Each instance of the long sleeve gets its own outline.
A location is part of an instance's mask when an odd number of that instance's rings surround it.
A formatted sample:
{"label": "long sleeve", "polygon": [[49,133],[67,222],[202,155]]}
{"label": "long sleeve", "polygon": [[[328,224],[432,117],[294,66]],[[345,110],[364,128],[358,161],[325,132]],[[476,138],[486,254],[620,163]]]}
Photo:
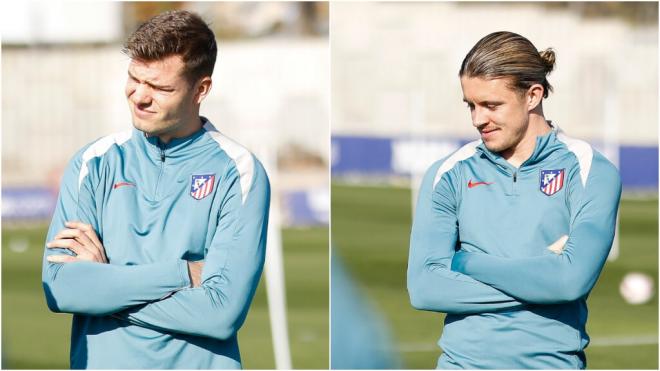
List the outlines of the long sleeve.
{"label": "long sleeve", "polygon": [[[190,285],[186,261],[174,259],[166,262],[131,266],[87,262],[59,263],[52,263],[45,260],[48,255],[73,254],[70,250],[64,249],[50,249],[46,247],[42,264],[42,278],[47,304],[52,311],[93,315],[103,315],[117,312],[136,305],[159,299],[177,290]],[[81,165],[82,167],[85,148],[74,156],[65,170],[56,207],[46,240],[51,241],[58,232],[65,228],[64,222],[78,220],[91,224],[98,232],[93,186],[89,176],[80,181]]]}
{"label": "long sleeve", "polygon": [[456,176],[453,171],[444,172],[434,188],[434,180],[443,161],[439,161],[427,171],[421,186],[412,228],[408,265],[407,282],[411,303],[416,309],[442,312],[454,314],[482,313],[523,306],[522,303],[498,290],[461,273],[451,271],[450,266],[458,239],[458,226],[456,206],[456,190],[452,184],[451,177]]}
{"label": "long sleeve", "polygon": [[242,193],[240,174],[235,167],[231,168],[220,184],[228,188],[217,190],[225,192],[215,233],[204,262],[201,287],[181,290],[165,299],[127,310],[114,316],[136,325],[164,331],[221,339],[226,339],[234,335],[243,323],[260,278],[264,263],[270,194],[270,188],[267,176],[260,163],[254,158],[254,173],[252,182],[246,194]]}
{"label": "long sleeve", "polygon": [[617,214],[621,191],[621,183],[616,169],[599,155],[594,157],[594,162],[584,187],[576,198],[575,212],[572,218],[569,238],[562,253],[558,255],[551,253],[542,256],[522,258],[507,258],[478,253],[459,252],[453,257],[452,270],[462,273],[505,292],[523,301],[541,304],[551,304],[572,301],[586,296],[592,289],[604,265],[613,241]]}

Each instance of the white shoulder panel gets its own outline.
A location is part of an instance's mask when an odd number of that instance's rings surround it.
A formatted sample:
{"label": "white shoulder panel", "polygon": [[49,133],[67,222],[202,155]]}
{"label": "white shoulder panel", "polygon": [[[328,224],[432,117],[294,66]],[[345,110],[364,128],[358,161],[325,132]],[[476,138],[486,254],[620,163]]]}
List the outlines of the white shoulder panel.
{"label": "white shoulder panel", "polygon": [[132,134],[132,130],[129,130],[112,134],[99,139],[87,148],[82,155],[82,162],[79,177],[79,190],[84,178],[88,175],[89,171],[87,165],[88,161],[95,157],[103,156],[113,145],[121,145],[130,139]]}
{"label": "white shoulder panel", "polygon": [[580,176],[583,187],[586,186],[587,179],[589,174],[593,158],[593,149],[587,142],[566,136],[563,131],[558,131],[557,138],[567,146],[568,150],[572,152],[577,158],[580,168]]}
{"label": "white shoulder panel", "polygon": [[221,134],[208,120],[204,126],[209,135],[210,135],[235,163],[239,174],[242,196],[242,203],[244,203],[247,197],[254,175],[254,160],[252,154],[245,148],[231,139]]}
{"label": "white shoulder panel", "polygon": [[447,158],[442,164],[439,168],[434,179],[433,188],[436,186],[443,174],[452,169],[458,162],[466,159],[472,156],[476,153],[476,148],[481,142],[481,140],[477,140],[466,144]]}

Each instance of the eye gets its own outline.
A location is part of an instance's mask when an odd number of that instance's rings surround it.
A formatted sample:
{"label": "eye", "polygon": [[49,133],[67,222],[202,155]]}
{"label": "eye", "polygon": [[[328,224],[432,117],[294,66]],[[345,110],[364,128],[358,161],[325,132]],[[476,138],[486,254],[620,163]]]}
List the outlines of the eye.
{"label": "eye", "polygon": [[496,107],[499,107],[499,104],[492,103],[488,103],[487,105],[486,103],[486,107],[490,110],[494,110],[498,108]]}
{"label": "eye", "polygon": [[468,107],[471,111],[474,110],[474,105],[471,103],[466,102],[467,109]]}

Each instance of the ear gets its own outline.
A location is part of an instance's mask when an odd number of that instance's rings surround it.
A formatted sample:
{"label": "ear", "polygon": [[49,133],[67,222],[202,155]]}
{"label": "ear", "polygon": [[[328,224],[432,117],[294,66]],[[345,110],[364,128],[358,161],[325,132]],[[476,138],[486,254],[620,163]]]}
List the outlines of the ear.
{"label": "ear", "polygon": [[209,93],[211,89],[212,85],[212,80],[210,76],[205,76],[197,82],[195,91],[194,100],[195,104],[201,104],[201,103]]}
{"label": "ear", "polygon": [[544,87],[540,84],[533,84],[528,90],[526,96],[527,103],[527,107],[528,111],[534,110],[541,102],[543,98],[544,92]]}

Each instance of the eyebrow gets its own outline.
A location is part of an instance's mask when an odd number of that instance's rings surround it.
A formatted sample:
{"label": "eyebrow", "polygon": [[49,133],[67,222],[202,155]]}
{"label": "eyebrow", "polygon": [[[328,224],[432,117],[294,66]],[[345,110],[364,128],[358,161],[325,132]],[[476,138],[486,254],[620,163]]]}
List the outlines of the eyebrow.
{"label": "eyebrow", "polygon": [[[483,100],[485,101],[476,102],[477,105],[478,104],[486,105],[491,104],[500,105],[504,103],[505,102],[493,100]],[[462,101],[469,104],[474,104],[475,102],[472,102],[463,97]]]}
{"label": "eyebrow", "polygon": [[131,70],[127,71],[129,76],[130,77],[135,80],[139,82],[143,82],[150,86],[161,89],[171,89],[174,87],[167,85],[160,85],[147,80],[141,80],[139,79],[130,72],[130,71]]}

